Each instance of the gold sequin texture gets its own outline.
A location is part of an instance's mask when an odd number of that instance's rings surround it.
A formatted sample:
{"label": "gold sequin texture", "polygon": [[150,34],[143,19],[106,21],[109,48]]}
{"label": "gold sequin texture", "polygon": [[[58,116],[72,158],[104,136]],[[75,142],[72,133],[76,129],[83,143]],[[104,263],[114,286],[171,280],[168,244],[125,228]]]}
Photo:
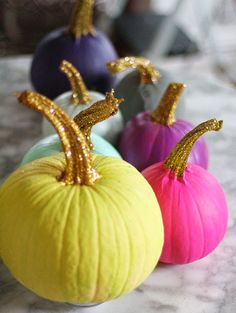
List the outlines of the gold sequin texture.
{"label": "gold sequin texture", "polygon": [[70,83],[72,94],[71,100],[73,104],[78,105],[86,104],[91,102],[91,97],[88,90],[87,89],[82,77],[76,68],[69,62],[64,60],[61,64],[60,66],[60,70],[66,75]]}
{"label": "gold sequin texture", "polygon": [[166,167],[175,173],[177,177],[181,177],[184,175],[185,167],[186,169],[188,159],[193,146],[198,139],[205,133],[209,131],[218,131],[222,128],[223,122],[222,120],[218,121],[216,119],[212,119],[202,123],[195,128],[183,137],[183,138],[176,146],[170,154],[166,159],[164,163]]}
{"label": "gold sequin texture", "polygon": [[107,65],[108,71],[112,74],[116,74],[123,71],[127,69],[136,69],[139,73],[141,78],[141,82],[145,84],[148,84],[156,82],[160,76],[160,74],[151,63],[148,59],[142,57],[138,57],[130,56],[131,57],[127,57],[121,58],[115,61],[107,63]]}
{"label": "gold sequin texture", "polygon": [[186,86],[185,85],[181,83],[177,83],[173,82],[174,83],[169,84],[156,110],[152,112],[151,117],[152,121],[164,125],[171,125],[176,122],[175,118],[175,114],[177,106],[177,105],[184,90]]}
{"label": "gold sequin texture", "polygon": [[87,139],[87,140],[91,150],[93,147],[91,140],[90,141],[91,130],[94,125],[100,122],[105,120],[111,116],[116,114],[118,112],[120,104],[125,101],[123,100],[125,99],[118,99],[114,97],[114,89],[110,92],[106,93],[106,98],[103,100],[99,101],[95,103],[87,109],[80,112],[74,119],[80,130],[83,132]]}
{"label": "gold sequin texture", "polygon": [[95,35],[95,31],[93,25],[93,14],[94,0],[76,0],[75,8],[73,13],[72,16],[69,28],[69,32],[75,36],[75,38],[80,38],[78,37],[89,35]]}
{"label": "gold sequin texture", "polygon": [[59,179],[67,185],[73,185],[77,184],[84,185],[93,185],[97,178],[99,178],[99,174],[92,167],[92,162],[89,148],[87,144],[86,139],[76,124],[68,115],[49,99],[37,93],[26,91],[18,95],[18,100],[26,106],[39,112],[49,120],[56,130],[61,140],[66,160],[66,169],[63,176]]}

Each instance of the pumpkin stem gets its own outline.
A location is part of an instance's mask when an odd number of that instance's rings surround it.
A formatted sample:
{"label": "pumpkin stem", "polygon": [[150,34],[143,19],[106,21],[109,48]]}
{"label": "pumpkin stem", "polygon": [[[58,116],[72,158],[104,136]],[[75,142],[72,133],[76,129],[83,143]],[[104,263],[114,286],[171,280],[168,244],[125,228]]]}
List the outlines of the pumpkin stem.
{"label": "pumpkin stem", "polygon": [[86,104],[90,102],[91,102],[91,97],[87,88],[80,73],[79,72],[70,62],[63,60],[61,64],[60,65],[60,70],[66,75],[71,87],[72,93],[71,102],[76,105]]}
{"label": "pumpkin stem", "polygon": [[181,177],[185,174],[184,173],[190,153],[195,142],[205,133],[209,131],[218,131],[222,128],[223,122],[222,120],[218,121],[216,119],[212,119],[207,121],[200,124],[195,128],[183,137],[183,138],[175,147],[169,155],[164,162],[164,165],[173,172],[174,172],[177,177]]}
{"label": "pumpkin stem", "polygon": [[72,15],[69,27],[69,32],[77,39],[81,37],[82,36],[91,35],[95,35],[95,31],[93,25],[93,14],[94,0],[76,0],[74,11]]}
{"label": "pumpkin stem", "polygon": [[112,62],[108,62],[106,65],[109,72],[114,75],[128,69],[135,69],[139,72],[142,84],[151,84],[156,82],[160,76],[160,74],[151,63],[148,59],[141,57],[136,57],[130,56],[132,57],[128,57],[117,59],[118,60]]}
{"label": "pumpkin stem", "polygon": [[18,95],[18,100],[25,105],[39,112],[49,120],[57,132],[61,140],[66,160],[66,169],[60,180],[67,185],[74,185],[78,184],[83,185],[93,185],[95,181],[99,178],[99,175],[92,166],[90,150],[87,144],[86,139],[74,121],[62,110],[53,102],[46,97],[34,92],[26,91]]}
{"label": "pumpkin stem", "polygon": [[94,125],[100,122],[105,120],[111,116],[116,114],[117,113],[119,109],[119,105],[125,100],[123,99],[118,99],[114,97],[114,90],[111,91],[106,93],[106,98],[103,100],[99,101],[95,103],[87,109],[80,112],[74,119],[79,128],[83,133],[86,137],[91,150],[93,149],[93,145],[90,138],[91,134],[91,130]]}
{"label": "pumpkin stem", "polygon": [[174,124],[176,120],[175,117],[176,108],[182,94],[186,86],[187,85],[185,85],[181,83],[176,83],[172,82],[174,83],[169,84],[157,108],[151,113],[151,117],[152,121],[166,126]]}

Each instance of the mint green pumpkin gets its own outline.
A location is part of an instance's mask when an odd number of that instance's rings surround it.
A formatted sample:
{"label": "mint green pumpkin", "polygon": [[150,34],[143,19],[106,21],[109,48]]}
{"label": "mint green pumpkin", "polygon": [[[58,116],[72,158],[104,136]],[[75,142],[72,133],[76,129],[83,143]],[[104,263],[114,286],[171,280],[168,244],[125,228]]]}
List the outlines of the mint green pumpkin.
{"label": "mint green pumpkin", "polygon": [[[55,134],[47,137],[41,140],[32,147],[31,148],[26,154],[23,159],[20,165],[24,165],[38,159],[56,154],[63,151],[62,149],[61,142],[57,134]],[[122,159],[120,155],[116,149],[108,142],[106,140],[92,132],[91,136],[91,140],[93,144],[94,147],[92,152],[96,154],[108,156],[113,157],[120,159]]]}

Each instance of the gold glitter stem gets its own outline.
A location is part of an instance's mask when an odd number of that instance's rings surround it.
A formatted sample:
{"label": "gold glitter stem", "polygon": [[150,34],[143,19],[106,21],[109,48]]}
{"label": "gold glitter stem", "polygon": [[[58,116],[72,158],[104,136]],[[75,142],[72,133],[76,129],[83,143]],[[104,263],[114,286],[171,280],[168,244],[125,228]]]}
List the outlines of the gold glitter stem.
{"label": "gold glitter stem", "polygon": [[148,59],[141,57],[137,57],[131,56],[129,57],[122,58],[115,60],[117,61],[109,62],[106,65],[109,72],[114,75],[115,74],[122,72],[128,69],[135,69],[139,72],[141,80],[142,83],[147,84],[151,84],[156,82],[160,76],[160,74],[158,70],[154,67]]}
{"label": "gold glitter stem", "polygon": [[18,95],[18,100],[25,105],[39,112],[45,116],[54,127],[60,137],[65,155],[66,161],[66,167],[65,171],[60,179],[62,181],[67,185],[73,185],[77,184],[84,185],[93,185],[96,180],[99,176],[93,168],[91,159],[90,150],[87,144],[84,136],[74,121],[63,111],[50,100],[40,94],[28,91],[25,91]]}
{"label": "gold glitter stem", "polygon": [[78,71],[71,63],[65,60],[64,59],[60,65],[60,70],[66,75],[71,87],[72,93],[72,95],[71,100],[74,105],[80,105],[90,103],[92,99],[80,73]]}
{"label": "gold glitter stem", "polygon": [[69,31],[76,39],[81,37],[82,36],[91,35],[95,35],[95,31],[93,25],[93,14],[94,0],[76,0],[74,11],[72,15],[69,27]]}
{"label": "gold glitter stem", "polygon": [[125,101],[123,100],[125,99],[119,99],[115,98],[114,94],[114,90],[111,91],[106,93],[106,97],[104,100],[98,101],[91,106],[87,109],[80,112],[74,119],[75,123],[78,125],[79,129],[83,132],[87,139],[87,141],[90,147],[90,149],[94,149],[90,138],[91,132],[92,127],[98,123],[103,121],[114,115],[118,112],[120,104]]}
{"label": "gold glitter stem", "polygon": [[171,125],[176,122],[175,115],[177,105],[184,90],[186,86],[185,85],[181,83],[177,83],[173,82],[173,83],[169,84],[157,108],[157,109],[152,112],[151,117],[152,121],[166,126]]}
{"label": "gold glitter stem", "polygon": [[198,139],[205,133],[209,131],[218,131],[222,128],[223,122],[222,120],[218,121],[216,119],[212,119],[202,123],[195,128],[183,137],[183,139],[178,143],[170,154],[166,159],[164,163],[166,167],[176,174],[177,177],[181,177],[184,175],[185,167],[186,169],[188,159],[193,146]]}

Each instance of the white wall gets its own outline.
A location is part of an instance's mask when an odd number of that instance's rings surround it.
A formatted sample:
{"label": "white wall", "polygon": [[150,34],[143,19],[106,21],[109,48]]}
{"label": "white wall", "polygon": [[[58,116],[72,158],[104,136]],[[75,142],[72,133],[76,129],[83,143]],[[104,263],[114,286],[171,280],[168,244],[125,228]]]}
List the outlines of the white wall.
{"label": "white wall", "polygon": [[[200,45],[204,46],[204,42],[203,37],[206,39],[207,34],[209,26],[207,22],[208,22],[213,3],[214,5],[220,0],[183,0],[177,16],[177,22],[185,28],[185,31],[189,32],[200,44]],[[152,0],[154,8],[158,11],[164,13],[168,13],[172,11],[176,4],[178,0]]]}

